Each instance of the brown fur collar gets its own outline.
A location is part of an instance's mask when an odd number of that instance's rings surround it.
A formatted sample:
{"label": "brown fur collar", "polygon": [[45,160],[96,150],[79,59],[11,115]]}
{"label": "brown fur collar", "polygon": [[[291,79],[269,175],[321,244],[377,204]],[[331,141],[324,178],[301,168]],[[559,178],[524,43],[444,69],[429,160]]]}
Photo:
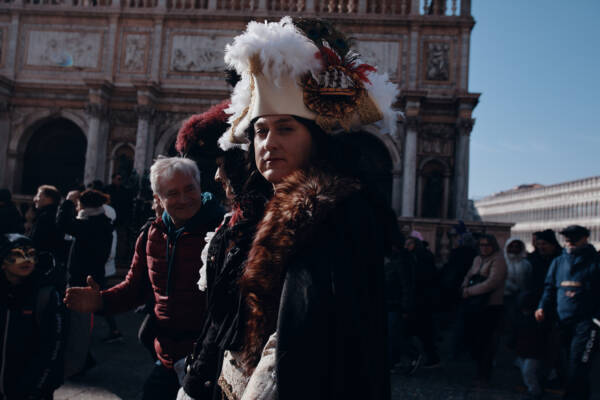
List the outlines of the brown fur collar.
{"label": "brown fur collar", "polygon": [[293,256],[294,252],[311,236],[315,229],[330,213],[335,206],[352,194],[361,189],[357,181],[346,178],[342,178],[315,170],[306,172],[298,171],[276,186],[274,196],[267,205],[264,216],[258,227],[248,258],[246,267],[240,281],[241,292],[246,301],[248,321],[246,331],[244,352],[246,364],[253,368],[257,363],[266,340],[275,330],[280,297],[288,259]]}

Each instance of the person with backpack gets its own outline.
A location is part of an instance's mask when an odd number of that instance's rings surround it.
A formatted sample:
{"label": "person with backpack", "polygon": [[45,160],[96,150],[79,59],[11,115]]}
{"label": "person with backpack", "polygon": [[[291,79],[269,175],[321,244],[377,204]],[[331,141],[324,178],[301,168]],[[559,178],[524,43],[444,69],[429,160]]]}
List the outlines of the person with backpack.
{"label": "person with backpack", "polygon": [[38,261],[38,255],[31,239],[20,234],[13,233],[0,235],[0,258],[2,265],[0,276],[0,343],[4,344],[0,348],[0,398],[10,400],[44,400],[53,398],[53,392],[63,383],[63,358],[66,334],[65,315],[66,311],[59,292],[48,275],[35,268]]}

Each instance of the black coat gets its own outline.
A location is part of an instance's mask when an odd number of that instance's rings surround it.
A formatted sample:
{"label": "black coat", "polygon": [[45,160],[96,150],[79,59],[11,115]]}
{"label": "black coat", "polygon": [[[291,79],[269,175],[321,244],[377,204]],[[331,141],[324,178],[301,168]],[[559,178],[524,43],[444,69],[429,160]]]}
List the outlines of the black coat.
{"label": "black coat", "polygon": [[57,260],[61,262],[66,261],[67,251],[66,244],[64,240],[64,232],[58,227],[56,222],[57,212],[57,205],[51,204],[38,209],[29,236],[34,241],[34,246],[38,252],[51,252]]}
{"label": "black coat", "polygon": [[5,343],[0,349],[0,357],[4,364],[3,373],[0,377],[1,384],[0,397],[7,396],[8,400],[37,399],[49,394],[63,383],[63,358],[66,335],[65,315],[66,311],[59,293],[41,272],[35,271],[19,285],[10,285],[2,273],[0,276],[0,343]]}
{"label": "black coat", "polygon": [[24,233],[24,219],[23,217],[16,207],[14,203],[10,202],[10,203],[0,206],[0,234],[13,233]]}
{"label": "black coat", "polygon": [[68,286],[87,286],[86,279],[90,274],[96,282],[102,286],[105,279],[105,265],[111,251],[113,225],[108,217],[103,214],[89,217],[85,219],[76,219],[75,214],[75,207],[73,202],[66,200],[60,206],[57,217],[57,226],[62,230],[75,238],[70,250],[67,267],[69,274]]}
{"label": "black coat", "polygon": [[413,258],[410,257],[406,249],[403,248],[396,251],[394,251],[390,259],[385,265],[385,290],[387,307],[388,311],[396,311],[410,314],[414,312],[415,302],[415,267]]}
{"label": "black coat", "polygon": [[[266,305],[265,312],[275,309],[277,338],[276,355],[276,375],[279,398],[287,400],[325,400],[358,398],[366,400],[385,400],[390,398],[389,376],[387,366],[386,312],[384,295],[383,248],[383,222],[377,220],[375,210],[356,182],[313,171],[308,176],[298,171],[277,187],[258,229],[240,285],[245,295],[279,299],[278,304]],[[279,296],[274,296],[259,285],[253,285],[252,277],[274,277],[277,270],[281,270],[283,282]],[[266,331],[264,341],[274,331]]]}
{"label": "black coat", "polygon": [[243,312],[243,306],[238,285],[238,281],[242,273],[257,225],[258,220],[242,220],[229,227],[230,217],[228,217],[212,239],[208,250],[206,271],[207,275],[207,315],[205,325],[193,352],[189,371],[184,380],[183,386],[187,394],[194,398],[221,400],[221,390],[216,383],[220,373],[225,350],[239,351],[241,347],[243,327],[240,326]]}

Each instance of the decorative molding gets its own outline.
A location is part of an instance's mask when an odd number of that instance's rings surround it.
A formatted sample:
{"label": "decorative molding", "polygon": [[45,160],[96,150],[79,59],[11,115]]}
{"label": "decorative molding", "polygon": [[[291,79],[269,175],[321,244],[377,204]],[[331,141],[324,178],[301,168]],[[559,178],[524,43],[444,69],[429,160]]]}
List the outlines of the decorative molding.
{"label": "decorative molding", "polygon": [[411,130],[418,131],[420,123],[420,118],[418,117],[413,116],[409,116],[407,117],[406,118],[406,122],[405,122],[407,130]]}
{"label": "decorative molding", "polygon": [[447,140],[440,138],[432,137],[434,138],[420,138],[419,143],[419,154],[424,155],[434,155],[448,157],[452,157],[454,152],[452,140]]}
{"label": "decorative molding", "polygon": [[224,59],[224,53],[225,45],[231,41],[230,36],[220,36],[200,34],[174,34],[171,38],[171,45],[169,51],[169,72],[174,73],[191,73],[214,72],[220,72],[225,68]]}
{"label": "decorative molding", "polygon": [[356,42],[356,49],[361,56],[361,60],[371,65],[377,66],[378,71],[388,73],[390,77],[396,78],[400,75],[399,67],[401,61],[400,56],[402,52],[400,41],[386,41],[362,40]]}
{"label": "decorative molding", "polygon": [[424,80],[429,81],[436,81],[449,82],[451,79],[451,68],[452,64],[450,50],[451,52],[451,43],[444,41],[429,41],[425,43],[425,60],[424,71],[425,73]]}
{"label": "decorative molding", "polygon": [[133,108],[138,117],[143,120],[152,120],[156,113],[156,108],[152,106],[146,105],[137,105]]}
{"label": "decorative molding", "polygon": [[427,124],[422,124],[421,131],[425,136],[441,138],[445,138],[445,139],[453,137],[455,134],[455,127],[451,125],[439,123],[425,123]]}
{"label": "decorative molding", "polygon": [[53,69],[69,71],[73,68],[88,71],[101,71],[104,36],[104,31],[54,30],[31,30],[27,31],[25,67],[31,69]]}
{"label": "decorative molding", "polygon": [[128,32],[123,35],[123,42],[120,68],[120,72],[135,73],[145,74],[147,72],[149,48],[150,41],[148,33],[134,33]]}
{"label": "decorative molding", "polygon": [[110,112],[107,106],[103,104],[92,103],[88,103],[85,107],[85,112],[89,115],[94,118],[103,119],[109,119]]}
{"label": "decorative molding", "polygon": [[462,135],[466,135],[468,136],[471,134],[473,127],[475,123],[475,119],[471,118],[459,118],[456,125],[459,133]]}
{"label": "decorative molding", "polygon": [[111,125],[135,125],[137,122],[137,116],[135,112],[127,110],[111,110],[110,115],[110,121]]}

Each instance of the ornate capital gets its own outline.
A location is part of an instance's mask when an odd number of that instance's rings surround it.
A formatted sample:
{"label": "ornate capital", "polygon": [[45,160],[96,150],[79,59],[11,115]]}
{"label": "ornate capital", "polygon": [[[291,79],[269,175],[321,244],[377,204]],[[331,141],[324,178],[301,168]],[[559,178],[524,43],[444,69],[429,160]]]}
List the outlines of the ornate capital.
{"label": "ornate capital", "polygon": [[134,109],[139,118],[145,120],[151,120],[154,116],[156,114],[156,110],[154,107],[147,105],[136,105]]}
{"label": "ornate capital", "polygon": [[471,118],[460,118],[457,122],[457,127],[459,134],[469,136],[473,128],[475,121],[475,119]]}
{"label": "ornate capital", "polygon": [[85,112],[89,115],[94,118],[103,119],[108,118],[109,115],[109,111],[108,107],[104,104],[94,103],[88,103],[85,107]]}
{"label": "ornate capital", "polygon": [[419,126],[420,120],[418,117],[410,116],[406,118],[406,126],[408,130],[412,130],[417,131]]}

